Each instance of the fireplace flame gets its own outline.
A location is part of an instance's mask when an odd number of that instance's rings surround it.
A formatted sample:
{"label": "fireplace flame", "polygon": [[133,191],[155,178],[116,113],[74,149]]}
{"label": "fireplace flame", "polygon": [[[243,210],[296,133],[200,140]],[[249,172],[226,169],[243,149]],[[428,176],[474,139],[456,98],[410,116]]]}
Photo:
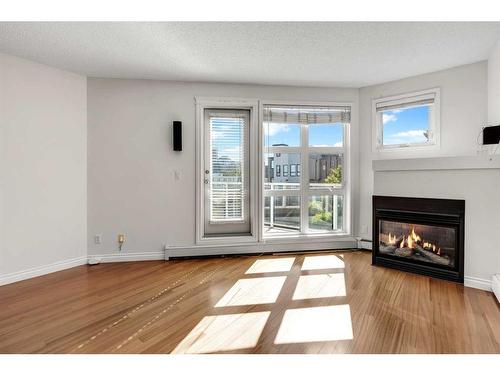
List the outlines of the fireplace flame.
{"label": "fireplace flame", "polygon": [[[441,255],[441,249],[436,245],[426,241],[423,241],[422,237],[416,233],[413,227],[410,232],[407,236],[403,235],[399,244],[399,248],[404,248],[406,247],[410,249],[423,248],[424,250],[431,251],[437,255]],[[388,239],[388,244],[398,246],[398,240],[396,236],[389,232]]]}
{"label": "fireplace flame", "polygon": [[392,233],[389,233],[388,243],[391,245],[395,245],[396,243],[396,235],[393,236]]}
{"label": "fireplace flame", "polygon": [[413,238],[414,233],[412,229],[412,234],[407,237],[407,242],[408,248],[412,249],[413,247],[414,249],[414,236]]}
{"label": "fireplace flame", "polygon": [[418,243],[419,242],[421,242],[421,237],[416,234],[414,230],[414,228],[412,228],[411,234],[412,240]]}

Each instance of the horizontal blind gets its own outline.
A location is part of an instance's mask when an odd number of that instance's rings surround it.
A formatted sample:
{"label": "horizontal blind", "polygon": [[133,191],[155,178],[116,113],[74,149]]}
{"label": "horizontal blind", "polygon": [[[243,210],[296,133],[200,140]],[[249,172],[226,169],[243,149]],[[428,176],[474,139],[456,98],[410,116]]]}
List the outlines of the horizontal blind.
{"label": "horizontal blind", "polygon": [[211,159],[210,164],[211,185],[210,190],[210,221],[240,221],[244,219],[245,181],[244,165],[246,152],[245,147],[245,136],[248,125],[246,116],[241,113],[225,113],[209,112],[210,152]]}
{"label": "horizontal blind", "polygon": [[407,97],[402,99],[383,101],[378,102],[376,105],[376,111],[380,112],[397,109],[412,107],[427,105],[433,105],[435,101],[435,93],[430,93],[428,94],[420,95],[412,97]]}
{"label": "horizontal blind", "polygon": [[266,106],[264,109],[264,122],[296,124],[310,124],[343,123],[350,123],[350,107],[276,107]]}

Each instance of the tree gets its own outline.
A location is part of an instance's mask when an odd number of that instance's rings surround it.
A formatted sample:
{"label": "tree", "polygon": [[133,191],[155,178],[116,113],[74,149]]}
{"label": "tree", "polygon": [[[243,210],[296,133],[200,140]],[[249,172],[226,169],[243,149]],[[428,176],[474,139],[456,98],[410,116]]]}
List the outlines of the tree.
{"label": "tree", "polygon": [[334,184],[338,184],[342,182],[342,167],[343,166],[339,165],[335,168],[331,168],[330,171],[329,175],[325,178],[325,183]]}

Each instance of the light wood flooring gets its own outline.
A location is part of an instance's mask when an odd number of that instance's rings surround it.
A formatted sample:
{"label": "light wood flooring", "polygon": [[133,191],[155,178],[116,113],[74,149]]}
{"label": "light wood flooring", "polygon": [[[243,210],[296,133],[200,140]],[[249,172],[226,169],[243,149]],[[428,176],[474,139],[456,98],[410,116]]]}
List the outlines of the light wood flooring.
{"label": "light wood flooring", "polygon": [[118,263],[79,267],[0,287],[0,353],[500,353],[500,307],[492,294],[453,283],[383,268],[370,266],[371,254],[363,251],[305,253],[184,260]]}

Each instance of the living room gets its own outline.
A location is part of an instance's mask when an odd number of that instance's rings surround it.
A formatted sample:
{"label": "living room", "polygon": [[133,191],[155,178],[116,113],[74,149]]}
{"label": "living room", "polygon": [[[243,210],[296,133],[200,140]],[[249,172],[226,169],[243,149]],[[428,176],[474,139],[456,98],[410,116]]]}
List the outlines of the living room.
{"label": "living room", "polygon": [[500,206],[500,21],[338,22],[206,22],[202,21],[122,22],[21,21],[0,21],[0,181],[0,353],[130,354],[134,353],[239,354],[500,354],[500,258],[498,234]]}

